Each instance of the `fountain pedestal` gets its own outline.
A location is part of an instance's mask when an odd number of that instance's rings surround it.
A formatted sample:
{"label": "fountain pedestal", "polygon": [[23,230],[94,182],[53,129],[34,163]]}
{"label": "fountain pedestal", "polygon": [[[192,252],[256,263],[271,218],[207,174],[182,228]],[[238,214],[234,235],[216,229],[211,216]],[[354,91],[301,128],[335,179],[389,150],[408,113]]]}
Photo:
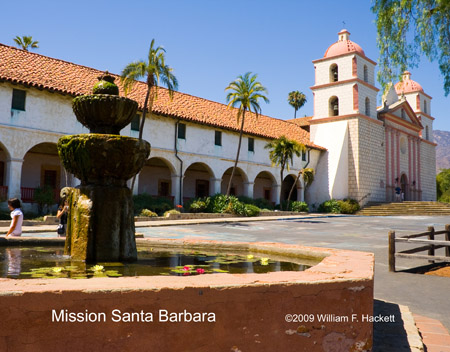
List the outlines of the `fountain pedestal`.
{"label": "fountain pedestal", "polygon": [[[129,123],[135,115],[138,106],[135,101],[114,95],[118,90],[114,89],[113,77],[103,77],[94,89],[95,94],[75,98],[73,102],[73,110],[79,121],[90,129],[91,133],[61,137],[58,143],[58,152],[64,168],[82,181],[78,188],[64,188],[61,194],[68,199],[70,209],[68,219],[65,252],[73,258],[91,262],[108,262],[133,261],[137,259],[132,193],[127,186],[127,181],[139,172],[144,165],[150,153],[150,144],[145,141],[118,135],[119,131]],[[104,90],[101,85],[107,86]]]}

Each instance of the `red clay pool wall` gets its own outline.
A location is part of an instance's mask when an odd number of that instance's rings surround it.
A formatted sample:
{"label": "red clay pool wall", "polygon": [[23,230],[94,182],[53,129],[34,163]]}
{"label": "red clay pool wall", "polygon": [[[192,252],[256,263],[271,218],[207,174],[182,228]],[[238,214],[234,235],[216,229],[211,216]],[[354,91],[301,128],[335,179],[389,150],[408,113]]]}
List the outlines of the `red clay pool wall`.
{"label": "red clay pool wall", "polygon": [[[275,247],[278,252],[328,255],[319,264],[303,272],[277,272],[266,274],[217,274],[186,277],[141,277],[103,278],[83,280],[60,279],[52,280],[22,280],[0,279],[0,351],[240,351],[244,352],[261,351],[370,351],[372,343],[372,323],[364,321],[373,311],[373,255],[368,253],[262,243],[246,244],[247,249],[272,251]],[[102,321],[94,322],[63,322],[65,313],[79,313],[86,318],[86,311]],[[135,322],[113,321],[129,317],[134,312]],[[176,314],[178,322],[160,321]],[[205,321],[193,322],[201,315]]]}

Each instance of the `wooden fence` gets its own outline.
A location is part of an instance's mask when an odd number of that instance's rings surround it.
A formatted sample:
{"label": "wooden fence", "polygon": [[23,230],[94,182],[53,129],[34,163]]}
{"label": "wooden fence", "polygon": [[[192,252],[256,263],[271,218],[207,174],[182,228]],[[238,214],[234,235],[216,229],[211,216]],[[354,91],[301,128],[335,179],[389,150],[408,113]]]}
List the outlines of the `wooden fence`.
{"label": "wooden fence", "polygon": [[[444,231],[435,231],[434,227],[428,227],[428,231],[423,233],[409,235],[398,237],[396,237],[395,231],[389,231],[389,271],[395,272],[396,258],[423,259],[428,260],[432,263],[436,261],[446,262],[450,262],[450,225],[446,225]],[[396,243],[406,243],[414,245],[420,245],[422,246],[410,249],[396,252]],[[441,248],[445,248],[445,256],[436,256],[435,251]],[[445,235],[445,240],[436,240],[434,237],[438,235]],[[427,254],[417,254],[415,253],[427,251]],[[426,237],[426,239],[422,239],[419,237]]]}

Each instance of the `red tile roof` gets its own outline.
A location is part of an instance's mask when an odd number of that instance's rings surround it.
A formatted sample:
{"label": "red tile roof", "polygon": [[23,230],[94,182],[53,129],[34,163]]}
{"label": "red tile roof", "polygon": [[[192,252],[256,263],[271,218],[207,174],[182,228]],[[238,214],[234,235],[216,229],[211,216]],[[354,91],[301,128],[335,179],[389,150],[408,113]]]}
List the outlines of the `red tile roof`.
{"label": "red tile roof", "polygon": [[[0,80],[74,96],[87,94],[91,94],[91,90],[97,79],[104,72],[95,69],[56,59],[0,44]],[[236,119],[236,109],[229,109],[226,105],[175,91],[173,100],[170,100],[167,89],[159,88],[158,97],[153,106],[153,113],[235,131],[239,131],[239,126]],[[288,138],[296,140],[310,147],[323,150],[323,148],[310,142],[309,133],[297,126],[282,120],[262,115],[256,121],[255,114],[246,117],[244,128],[244,133],[268,138],[277,138],[284,135]],[[145,83],[138,81],[127,97],[137,100],[142,110],[147,87]],[[112,75],[117,77],[117,83],[119,83],[119,75]],[[118,84],[122,95],[123,93],[122,87]]]}
{"label": "red tile roof", "polygon": [[304,116],[306,117],[292,119],[286,120],[287,122],[292,123],[299,126],[309,126],[310,124],[310,120],[314,117],[310,116]]}

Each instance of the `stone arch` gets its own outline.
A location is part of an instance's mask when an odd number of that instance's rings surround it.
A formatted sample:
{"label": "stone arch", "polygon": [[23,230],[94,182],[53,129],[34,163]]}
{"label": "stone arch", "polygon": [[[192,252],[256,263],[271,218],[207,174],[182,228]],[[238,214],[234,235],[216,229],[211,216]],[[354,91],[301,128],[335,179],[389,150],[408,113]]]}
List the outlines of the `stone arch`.
{"label": "stone arch", "polygon": [[145,193],[154,196],[158,196],[172,198],[172,177],[175,173],[175,168],[170,161],[162,157],[156,156],[148,159],[140,172],[139,177],[138,194]]}
{"label": "stone arch", "polygon": [[205,197],[210,195],[214,192],[210,190],[212,185],[211,180],[215,180],[215,175],[213,171],[207,164],[200,162],[193,162],[185,169],[183,177],[183,202],[192,198]]}
{"label": "stone arch", "polygon": [[69,177],[62,165],[59,158],[57,150],[56,143],[49,142],[37,143],[25,153],[22,166],[21,179],[21,198],[23,202],[28,203],[33,202],[34,194],[35,189],[39,187],[49,187],[53,190],[55,197],[55,204],[59,198],[59,192],[62,187],[70,186]]}
{"label": "stone arch", "polygon": [[338,70],[338,65],[334,63],[330,65],[329,75],[330,81],[331,82],[337,82],[339,77]]}
{"label": "stone arch", "polygon": [[329,116],[338,116],[339,114],[339,100],[337,96],[332,96],[329,100]]}
{"label": "stone arch", "polygon": [[[297,175],[293,174],[288,174],[284,179],[282,183],[281,190],[281,200],[285,202],[288,198],[289,193],[297,177]],[[302,188],[301,181],[301,177],[297,182],[296,186],[293,191],[290,200],[293,201],[298,201],[303,200],[300,198],[302,198],[300,194]]]}
{"label": "stone arch", "polygon": [[254,184],[253,195],[255,199],[263,198],[276,203],[277,202],[276,195],[274,191],[274,187],[277,183],[276,178],[271,172],[267,171],[262,171],[257,174],[254,180]]}
{"label": "stone arch", "polygon": [[7,175],[8,161],[9,161],[11,157],[9,152],[7,148],[0,142],[0,202],[6,200],[8,197],[8,184]]}
{"label": "stone arch", "polygon": [[[242,195],[246,195],[245,188],[245,184],[248,183],[248,177],[244,171],[240,168],[238,166],[233,177],[232,186],[230,192],[231,195],[241,196]],[[224,172],[222,176],[221,187],[221,193],[226,194],[227,189],[229,181],[233,168],[234,167],[230,167]]]}

